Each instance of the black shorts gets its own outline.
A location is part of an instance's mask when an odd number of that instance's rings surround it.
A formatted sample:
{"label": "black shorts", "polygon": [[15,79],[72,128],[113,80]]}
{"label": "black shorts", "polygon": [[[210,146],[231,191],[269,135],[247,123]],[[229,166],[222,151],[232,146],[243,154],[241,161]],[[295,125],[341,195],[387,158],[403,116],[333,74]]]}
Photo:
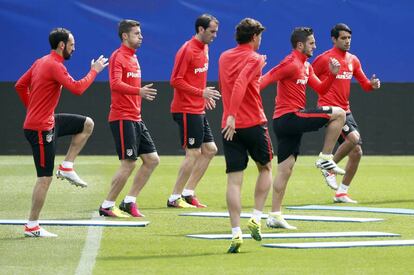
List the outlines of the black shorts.
{"label": "black shorts", "polygon": [[242,128],[236,129],[236,132],[233,137],[233,140],[229,141],[225,140],[223,134],[223,147],[226,164],[226,173],[242,171],[247,167],[248,161],[248,153],[254,161],[260,163],[261,165],[265,165],[271,161],[273,157],[273,150],[271,140],[268,131],[268,127],[265,125],[258,125],[248,128]]}
{"label": "black shorts", "polygon": [[205,115],[203,114],[176,113],[175,113],[172,114],[174,121],[179,125],[179,132],[181,144],[182,148],[201,148],[202,143],[215,142],[207,119]]}
{"label": "black shorts", "polygon": [[127,159],[136,160],[139,155],[143,154],[147,154],[151,153],[156,152],[156,148],[148,130],[145,125],[143,121],[117,120],[119,121],[113,121],[109,123],[114,138],[116,150],[120,160]]}
{"label": "black shorts", "polygon": [[[338,143],[341,144],[345,141],[346,138],[350,133],[355,131],[359,133],[359,129],[357,124],[351,112],[346,114],[346,119],[345,124],[342,129],[342,131],[338,139]],[[360,145],[362,144],[362,140],[360,136],[358,143]]]}
{"label": "black shorts", "polygon": [[86,118],[85,116],[70,114],[55,114],[55,127],[48,131],[40,131],[24,129],[24,133],[32,148],[33,155],[38,177],[49,177],[53,175],[54,163],[56,148],[56,141],[58,137],[69,135],[74,135],[82,132],[83,131]]}
{"label": "black shorts", "polygon": [[316,109],[306,109],[293,113],[288,113],[280,117],[273,120],[273,129],[278,141],[277,155],[278,157],[278,163],[284,162],[291,154],[296,158],[300,151],[301,138],[303,133],[307,132],[316,131],[326,125],[330,119],[329,114],[333,113],[331,108],[318,108]]}

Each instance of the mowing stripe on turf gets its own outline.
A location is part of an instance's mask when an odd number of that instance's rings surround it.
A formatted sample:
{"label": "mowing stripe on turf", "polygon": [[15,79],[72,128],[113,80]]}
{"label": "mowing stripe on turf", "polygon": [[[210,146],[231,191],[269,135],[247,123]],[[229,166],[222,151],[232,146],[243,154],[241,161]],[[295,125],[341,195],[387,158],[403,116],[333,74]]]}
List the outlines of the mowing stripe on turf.
{"label": "mowing stripe on turf", "polygon": [[305,206],[296,206],[286,207],[287,209],[300,210],[323,210],[344,211],[365,212],[379,213],[396,214],[410,215],[414,215],[414,209],[394,208],[386,208],[364,207],[360,207],[338,206],[330,206],[312,205],[309,205]]}
{"label": "mowing stripe on turf", "polygon": [[[399,234],[383,232],[367,231],[362,231],[360,232],[323,232],[301,233],[265,233],[261,234],[262,238],[267,239],[277,239],[300,238],[330,238],[353,237],[399,237]],[[223,239],[232,239],[232,234],[190,234],[192,235],[185,235],[190,238],[195,238],[212,240]],[[247,239],[251,239],[251,234],[243,234],[243,238]]]}
{"label": "mowing stripe on turf", "polygon": [[[147,221],[138,222],[132,221],[118,221],[96,220],[39,220],[39,224],[43,225],[54,226],[99,226],[122,227],[145,227],[150,223]],[[23,225],[27,223],[27,220],[2,219],[4,220],[0,220],[0,225]]]}
{"label": "mowing stripe on turf", "polygon": [[[310,221],[333,222],[374,222],[383,221],[383,219],[377,218],[360,218],[342,217],[324,216],[320,216],[290,215],[282,215],[287,220]],[[217,217],[224,218],[229,217],[228,212],[193,212],[191,213],[182,213],[178,215],[183,216],[207,217]],[[252,214],[250,213],[241,213],[241,218],[251,218]],[[262,214],[261,218],[266,219],[268,215],[266,214]]]}
{"label": "mowing stripe on turf", "polygon": [[390,241],[386,240],[384,241],[362,241],[340,242],[320,242],[298,243],[284,243],[268,244],[264,244],[261,246],[272,248],[287,248],[299,249],[322,248],[340,248],[363,247],[375,247],[398,246],[414,246],[414,240],[394,240]]}
{"label": "mowing stripe on turf", "polygon": [[[88,231],[84,246],[75,274],[77,275],[92,274],[96,259],[100,246],[102,236],[103,228],[94,226],[88,228]],[[97,212],[93,212],[92,217],[93,220],[99,220],[104,218],[99,217]]]}

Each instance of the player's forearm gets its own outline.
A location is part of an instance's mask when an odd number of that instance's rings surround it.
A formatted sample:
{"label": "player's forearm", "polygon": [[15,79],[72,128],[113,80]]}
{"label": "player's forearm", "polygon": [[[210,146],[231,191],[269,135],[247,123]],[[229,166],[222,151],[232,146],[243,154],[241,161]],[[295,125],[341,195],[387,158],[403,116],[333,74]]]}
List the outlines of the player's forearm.
{"label": "player's forearm", "polygon": [[87,75],[83,78],[80,80],[76,81],[68,74],[59,81],[62,85],[72,93],[76,95],[82,95],[86,90],[93,82],[95,79],[97,75],[97,71],[93,69],[91,69]]}
{"label": "player's forearm", "polygon": [[172,80],[171,81],[171,86],[176,89],[179,90],[183,91],[190,94],[201,97],[203,96],[203,89],[200,89],[191,85],[181,78],[176,78]]}
{"label": "player's forearm", "polygon": [[120,80],[116,81],[110,82],[110,87],[112,92],[113,92],[130,95],[139,95],[140,89],[140,87],[138,87],[132,86],[124,82],[121,81],[123,80]]}

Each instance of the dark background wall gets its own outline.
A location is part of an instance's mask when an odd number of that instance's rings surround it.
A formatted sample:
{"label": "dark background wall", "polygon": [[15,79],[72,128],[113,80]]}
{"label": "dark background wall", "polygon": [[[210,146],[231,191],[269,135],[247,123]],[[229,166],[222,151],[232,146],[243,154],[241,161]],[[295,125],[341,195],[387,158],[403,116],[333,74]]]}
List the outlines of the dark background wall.
{"label": "dark background wall", "polygon": [[[381,89],[367,94],[356,84],[352,84],[351,99],[351,107],[360,128],[364,142],[363,146],[365,154],[408,155],[414,154],[414,114],[412,106],[414,95],[414,83],[383,83]],[[95,130],[82,154],[116,154],[107,120],[110,102],[110,94],[108,82],[99,82],[94,84],[83,96],[77,97],[64,89],[57,112],[78,113],[92,117],[95,122]],[[167,82],[156,82],[154,85],[158,88],[158,96],[154,102],[143,102],[143,118],[153,137],[160,155],[182,153],[179,143],[177,128],[170,115],[169,108],[172,97],[172,90]],[[30,154],[30,147],[23,135],[22,126],[24,120],[25,110],[14,90],[12,82],[0,83],[1,98],[0,103],[1,117],[0,154]],[[309,133],[304,136],[302,147],[302,154],[316,154],[321,150],[324,129],[316,133]],[[221,142],[220,129],[222,109],[221,101],[215,110],[206,112],[221,154]],[[271,119],[274,105],[275,88],[269,87],[262,93],[265,110],[268,118]],[[58,140],[58,154],[64,154],[70,139],[65,137]],[[309,89],[308,93],[308,107],[316,106],[316,94]],[[272,131],[271,132],[273,143],[276,149],[276,141]]]}

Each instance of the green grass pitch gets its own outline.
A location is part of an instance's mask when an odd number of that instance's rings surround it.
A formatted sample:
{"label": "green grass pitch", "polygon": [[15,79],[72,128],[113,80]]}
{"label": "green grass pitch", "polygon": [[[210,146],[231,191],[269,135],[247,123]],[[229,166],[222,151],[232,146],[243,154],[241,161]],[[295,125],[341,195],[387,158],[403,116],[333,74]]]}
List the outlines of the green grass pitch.
{"label": "green grass pitch", "polygon": [[[103,228],[102,237],[92,274],[304,274],[414,274],[414,247],[365,248],[305,250],[264,248],[255,240],[245,240],[240,254],[226,255],[229,240],[204,240],[185,238],[185,234],[231,233],[228,219],[220,218],[180,217],[179,213],[195,210],[166,209],[166,201],[172,189],[182,157],[161,156],[161,162],[138,199],[138,203],[147,220],[151,222],[147,228]],[[0,274],[75,274],[83,251],[88,230],[88,227],[65,227],[47,226],[48,230],[59,235],[58,239],[39,239],[23,238],[23,226],[0,225]],[[364,156],[350,192],[353,198],[359,201],[359,206],[403,208],[414,208],[414,157]],[[76,171],[90,186],[85,189],[77,188],[54,178],[40,219],[90,219],[106,195],[111,179],[120,163],[115,156],[79,156],[76,162]],[[31,156],[0,156],[0,219],[26,219],[30,207],[32,191],[36,177]],[[339,223],[290,221],[298,228],[297,232],[348,231],[382,231],[402,234],[401,239],[414,239],[414,216],[371,213],[320,211],[305,211],[283,210],[286,214],[384,218],[384,222],[366,223]],[[302,157],[298,159],[285,196],[284,206],[313,204],[326,205],[332,204],[333,193],[325,184],[318,170],[314,168],[315,157]],[[197,190],[198,197],[209,206],[205,211],[226,211],[225,195],[226,185],[224,158],[218,155],[212,162]],[[245,172],[242,201],[244,212],[251,212],[253,204],[253,192],[257,171],[251,160]],[[365,240],[362,238],[302,239],[300,241],[337,241]],[[131,178],[116,203],[120,203],[131,183]],[[263,243],[278,242],[298,242],[298,240],[264,240]],[[269,194],[264,213],[270,210],[271,199]],[[289,232],[285,230],[272,230],[264,227],[262,232]],[[247,234],[246,219],[242,219],[242,231]],[[62,160],[61,156],[56,159],[56,164]]]}

